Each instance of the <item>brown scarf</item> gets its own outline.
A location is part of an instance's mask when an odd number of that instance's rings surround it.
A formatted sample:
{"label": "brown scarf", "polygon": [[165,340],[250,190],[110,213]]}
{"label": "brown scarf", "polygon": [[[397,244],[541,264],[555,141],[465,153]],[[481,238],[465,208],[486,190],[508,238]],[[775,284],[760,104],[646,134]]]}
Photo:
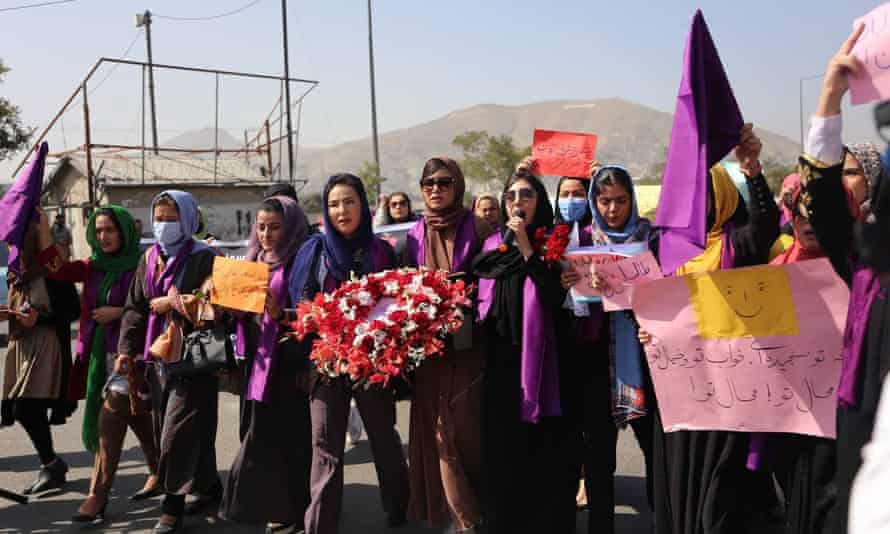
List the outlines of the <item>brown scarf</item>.
{"label": "brown scarf", "polygon": [[446,157],[431,158],[440,160],[448,170],[453,179],[454,202],[444,209],[434,210],[427,203],[424,218],[426,227],[425,236],[425,262],[426,266],[434,269],[451,270],[451,262],[453,255],[454,241],[459,223],[467,210],[463,205],[463,198],[465,191],[465,181],[462,171],[455,161]]}

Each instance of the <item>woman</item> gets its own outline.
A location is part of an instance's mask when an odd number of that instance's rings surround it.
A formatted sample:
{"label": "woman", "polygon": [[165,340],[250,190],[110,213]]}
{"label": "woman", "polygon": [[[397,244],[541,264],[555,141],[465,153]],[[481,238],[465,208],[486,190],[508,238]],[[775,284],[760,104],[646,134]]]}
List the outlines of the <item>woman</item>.
{"label": "woman", "polygon": [[134,411],[131,401],[129,377],[114,374],[113,366],[117,353],[120,319],[127,294],[140,256],[139,239],[134,220],[128,211],[120,206],[110,205],[98,208],[91,216],[87,224],[86,239],[92,250],[89,260],[66,262],[53,242],[52,232],[44,215],[40,221],[40,261],[49,271],[49,278],[84,284],[74,377],[81,380],[79,384],[72,380],[71,389],[76,398],[86,398],[82,428],[82,440],[86,449],[96,455],[89,496],[72,519],[74,523],[102,521],[117,469],[127,428],[133,429],[144,452],[150,475],[142,490],[132,496],[132,500],[142,500],[154,495],[157,484],[157,451],[153,434],[151,416],[148,411]]}
{"label": "woman", "polygon": [[[151,204],[152,228],[156,242],[140,259],[126,301],[114,373],[119,374],[129,373],[136,359],[150,363],[148,373],[153,403],[155,431],[160,437],[158,481],[165,494],[161,508],[162,514],[154,529],[155,534],[164,534],[181,531],[185,514],[199,512],[218,503],[223,491],[217,470],[215,446],[218,400],[216,375],[202,374],[187,378],[167,378],[165,363],[152,359],[149,349],[162,332],[168,314],[173,313],[177,320],[181,319],[179,312],[174,313],[173,294],[189,295],[201,288],[212,273],[215,254],[204,242],[194,240],[193,235],[198,229],[198,206],[190,193],[169,189],[155,197]],[[186,510],[185,499],[188,493],[199,495],[199,499]],[[186,335],[192,330],[190,322],[179,320]]]}
{"label": "woman", "polygon": [[[559,337],[564,359],[574,358],[576,363],[566,377],[575,379],[579,405],[579,418],[583,436],[582,459],[588,507],[588,532],[614,532],[614,482],[618,429],[630,423],[644,456],[647,476],[647,495],[651,499],[651,470],[652,420],[645,407],[654,394],[638,340],[635,322],[631,312],[612,312],[604,315],[601,304],[579,305],[566,299],[560,323],[563,327]],[[573,223],[580,231],[579,245],[609,246],[615,244],[648,243],[651,227],[649,221],[639,217],[632,181],[626,170],[617,166],[601,166],[594,164],[589,194],[584,180],[562,177],[557,188],[557,223]],[[579,277],[574,270],[566,270],[561,277],[563,287],[568,290],[578,282]],[[596,278],[595,285],[604,287],[602,280]]]}
{"label": "woman", "polygon": [[[22,492],[27,495],[36,494],[63,487],[66,482],[67,465],[55,452],[50,425],[62,425],[76,408],[76,402],[69,400],[68,385],[71,363],[71,322],[79,317],[77,294],[73,285],[46,278],[46,270],[38,261],[39,245],[37,224],[30,223],[25,232],[23,246],[18,249],[18,256],[8,265],[8,308],[0,310],[0,320],[9,320],[9,343],[6,351],[2,397],[0,405],[0,426],[10,426],[18,421],[24,428],[38,455],[41,467],[35,482]],[[31,214],[21,213],[20,217],[30,221]]]}
{"label": "woman", "polygon": [[[881,261],[880,256],[886,257],[886,226],[890,216],[890,193],[881,162],[865,156],[866,152],[843,147],[841,139],[842,128],[841,101],[849,88],[848,77],[860,75],[865,66],[850,52],[865,28],[860,24],[828,63],[819,102],[807,138],[805,153],[817,172],[836,179],[839,173],[861,209],[859,226],[860,244],[851,256],[840,243],[830,248],[823,243],[825,251],[838,250],[831,258],[836,271],[841,272],[845,266],[851,274],[851,295],[844,337],[842,372],[838,389],[836,472],[837,498],[828,518],[826,532],[847,533],[850,489],[862,462],[862,448],[871,438],[881,394],[881,386],[890,368],[890,352],[884,326],[890,318],[890,308],[885,297],[887,290],[885,261]],[[821,243],[823,233],[814,218],[812,222]]]}
{"label": "woman", "polygon": [[[392,390],[378,387],[358,388],[346,377],[331,379],[321,376],[313,370],[313,382],[310,393],[313,451],[310,498],[304,521],[307,534],[336,534],[342,501],[345,437],[350,401],[354,397],[365,425],[375,462],[383,504],[390,527],[405,524],[408,495],[407,467],[395,423],[394,395]],[[331,292],[352,276],[359,276],[391,268],[396,264],[393,251],[386,242],[375,237],[371,229],[371,214],[365,190],[360,179],[350,174],[336,174],[329,179],[322,193],[325,233],[310,236],[298,252],[289,285],[291,301],[298,302],[313,298],[318,292]]]}
{"label": "woman", "polygon": [[574,532],[577,464],[572,461],[575,432],[568,418],[562,417],[559,376],[559,365],[555,336],[554,317],[565,299],[565,292],[560,285],[559,266],[542,260],[539,246],[532,241],[538,229],[548,230],[552,227],[553,213],[543,184],[532,174],[521,171],[514,174],[505,184],[501,214],[507,230],[515,236],[515,246],[499,247],[502,240],[512,241],[507,234],[491,236],[473,263],[473,271],[479,278],[479,319],[484,330],[487,354],[483,396],[482,444],[483,448],[483,473],[486,486],[485,517],[487,531],[493,533],[549,532]]}
{"label": "woman", "polygon": [[[410,486],[409,515],[412,519],[424,520],[441,527],[451,520],[458,532],[468,531],[478,526],[482,520],[479,495],[481,491],[480,411],[482,379],[484,368],[484,348],[473,328],[473,321],[468,317],[462,330],[454,335],[443,357],[426,360],[413,377],[415,395],[412,401],[409,443]],[[464,177],[457,163],[449,158],[439,157],[428,160],[423,169],[420,185],[425,205],[425,217],[412,228],[408,235],[406,264],[446,271],[465,278],[473,258],[479,253],[486,238],[492,233],[488,224],[463,206]]]}
{"label": "woman", "polygon": [[486,193],[478,196],[475,200],[472,208],[476,216],[487,222],[493,231],[497,231],[500,225],[498,200],[495,195]]}
{"label": "woman", "polygon": [[395,192],[388,196],[382,196],[381,201],[378,206],[374,221],[374,226],[381,226],[411,222],[420,218],[414,213],[409,196],[403,192]]}
{"label": "woman", "polygon": [[306,370],[309,342],[299,343],[292,339],[281,342],[289,318],[284,309],[292,308],[287,285],[294,266],[293,258],[308,235],[308,222],[299,205],[287,196],[275,196],[265,200],[257,212],[246,260],[266,263],[270,270],[270,285],[264,314],[248,314],[239,321],[236,352],[242,363],[241,422],[240,426],[241,446],[228,477],[221,515],[229,520],[252,524],[267,524],[267,532],[297,532],[303,530],[303,516],[309,501],[309,479],[311,459],[310,426],[308,397],[298,386],[299,378]]}
{"label": "woman", "polygon": [[[653,446],[653,491],[655,510],[656,532],[676,534],[746,532],[751,521],[759,519],[771,504],[772,483],[768,476],[748,471],[746,465],[750,434],[724,431],[678,431],[666,433],[655,410]],[[759,157],[762,145],[749,123],[743,129],[739,146],[734,151],[747,182],[753,205],[748,209],[726,170],[720,164],[712,167],[709,174],[706,205],[707,243],[702,253],[680,265],[675,274],[680,275],[761,264],[767,261],[770,248],[777,238],[779,229],[779,212],[762,172]],[[640,338],[645,344],[651,339],[647,332],[640,331]],[[676,252],[660,250],[662,257]],[[677,201],[694,201],[689,198]]]}

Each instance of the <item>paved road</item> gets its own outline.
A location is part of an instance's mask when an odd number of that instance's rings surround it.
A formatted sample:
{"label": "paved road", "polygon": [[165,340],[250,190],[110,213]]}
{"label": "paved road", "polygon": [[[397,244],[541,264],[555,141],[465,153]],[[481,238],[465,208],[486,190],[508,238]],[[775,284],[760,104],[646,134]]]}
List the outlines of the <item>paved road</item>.
{"label": "paved road", "polygon": [[[71,467],[68,477],[69,482],[64,492],[35,500],[23,507],[0,499],[0,534],[27,532],[43,533],[80,532],[86,529],[71,524],[69,520],[88,491],[94,457],[82,449],[79,438],[81,414],[79,409],[66,426],[53,428],[53,434],[58,452]],[[341,534],[371,534],[391,532],[386,526],[377,490],[376,476],[368,443],[363,440],[346,452],[346,477]],[[128,433],[114,491],[108,506],[108,518],[103,528],[106,532],[149,533],[159,514],[159,498],[146,503],[130,503],[125,497],[141,488],[146,474],[142,453],[134,436]],[[643,459],[631,432],[624,431],[620,436],[616,495],[617,529],[619,533],[645,533],[651,520],[645,500]],[[38,460],[22,428],[17,425],[0,430],[0,488],[20,491],[31,483],[36,475]],[[237,451],[237,400],[233,395],[221,394],[219,426],[217,449],[220,472],[225,476]],[[261,532],[261,529],[237,525],[209,518],[190,518],[186,523],[188,532],[242,533]],[[398,427],[403,439],[407,438],[409,405],[401,402],[398,407]],[[391,531],[403,534],[433,534],[441,531],[411,524],[404,528]],[[578,532],[586,532],[586,514],[579,513]],[[5,349],[0,349],[0,364],[5,356]]]}

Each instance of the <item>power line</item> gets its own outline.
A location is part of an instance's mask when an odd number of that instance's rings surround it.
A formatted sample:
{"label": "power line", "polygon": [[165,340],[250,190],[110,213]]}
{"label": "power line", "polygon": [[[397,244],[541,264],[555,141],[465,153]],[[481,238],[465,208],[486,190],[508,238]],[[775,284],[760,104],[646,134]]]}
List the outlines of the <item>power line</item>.
{"label": "power line", "polygon": [[253,0],[253,1],[237,9],[215,15],[203,17],[182,17],[161,15],[153,13],[152,16],[156,18],[177,21],[207,21],[227,17],[244,11],[257,4],[263,0]]}
{"label": "power line", "polygon": [[0,8],[0,12],[12,11],[17,10],[49,6],[61,4],[70,3],[77,0],[55,0],[57,1],[52,1],[32,4],[28,4],[14,7]]}
{"label": "power line", "polygon": [[[88,94],[91,95],[106,81],[110,78],[120,64],[121,63],[115,63],[104,77],[94,86],[90,89]],[[126,58],[129,53],[135,45],[142,33],[142,28],[138,29],[136,34],[132,41],[120,57],[121,59]]]}

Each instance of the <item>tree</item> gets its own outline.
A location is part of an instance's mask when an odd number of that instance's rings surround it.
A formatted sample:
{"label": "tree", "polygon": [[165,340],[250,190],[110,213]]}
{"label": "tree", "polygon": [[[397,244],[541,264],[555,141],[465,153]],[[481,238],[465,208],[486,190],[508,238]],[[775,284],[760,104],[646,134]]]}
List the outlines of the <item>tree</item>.
{"label": "tree", "polygon": [[765,158],[761,164],[763,174],[773,194],[779,194],[781,190],[781,186],[782,182],[787,175],[798,172],[797,163],[782,163],[773,158]]}
{"label": "tree", "polygon": [[[11,103],[8,99],[0,96],[0,161],[7,159],[26,145],[33,133],[33,129],[22,126],[19,114],[19,108]],[[11,70],[3,64],[2,60],[0,60],[0,84],[3,80],[3,75]]]}
{"label": "tree", "polygon": [[502,183],[514,172],[516,166],[521,159],[531,154],[531,146],[521,149],[517,148],[509,136],[503,135],[492,137],[485,131],[468,131],[453,138],[452,144],[462,150],[463,158],[458,162],[464,174],[467,179],[486,186]]}
{"label": "tree", "polygon": [[361,179],[369,197],[369,202],[376,203],[381,191],[381,184],[388,179],[381,176],[380,175],[378,166],[375,163],[368,161],[363,162],[361,170],[357,174]]}

